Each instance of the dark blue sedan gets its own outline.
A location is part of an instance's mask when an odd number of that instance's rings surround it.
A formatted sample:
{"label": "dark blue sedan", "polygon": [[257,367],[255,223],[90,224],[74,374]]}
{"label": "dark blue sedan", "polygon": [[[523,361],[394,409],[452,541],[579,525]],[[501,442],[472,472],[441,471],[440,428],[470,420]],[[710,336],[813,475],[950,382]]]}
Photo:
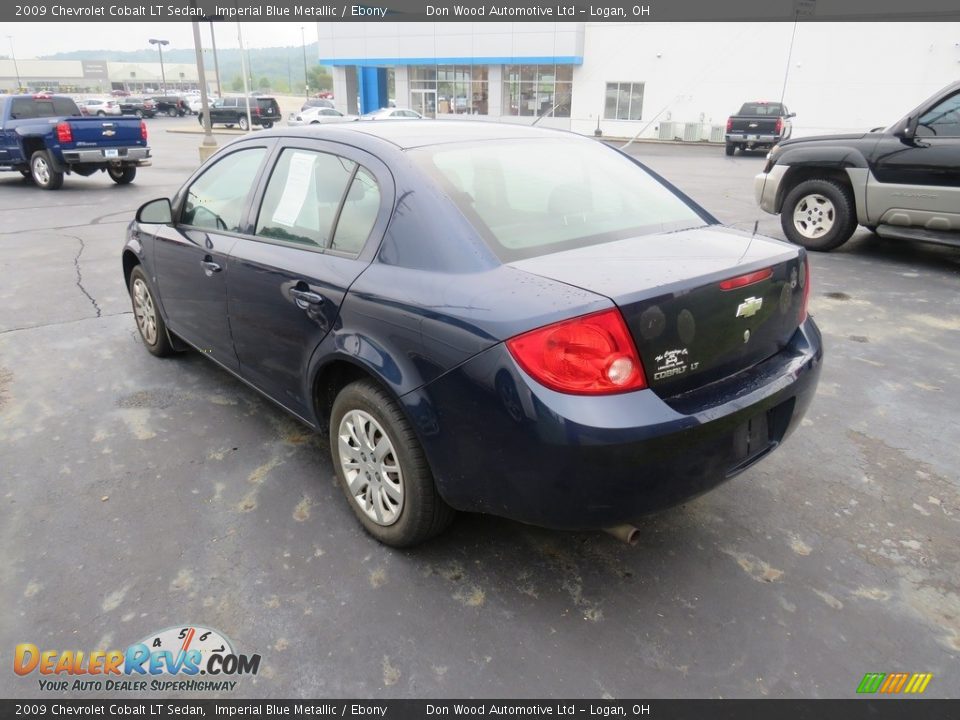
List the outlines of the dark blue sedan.
{"label": "dark blue sedan", "polygon": [[553,528],[609,529],[626,538],[638,517],[704,493],[770,453],[797,427],[815,392],[822,356],[820,334],[807,312],[808,264],[802,248],[724,227],[677,189],[633,159],[594,140],[559,132],[487,122],[361,122],[257,133],[221,148],[173,197],[144,204],[129,228],[122,266],[143,342],[158,357],[194,347],[307,424],[328,433],[334,468],[350,505],[368,532],[387,545],[410,546],[441,532],[457,510],[490,513]]}

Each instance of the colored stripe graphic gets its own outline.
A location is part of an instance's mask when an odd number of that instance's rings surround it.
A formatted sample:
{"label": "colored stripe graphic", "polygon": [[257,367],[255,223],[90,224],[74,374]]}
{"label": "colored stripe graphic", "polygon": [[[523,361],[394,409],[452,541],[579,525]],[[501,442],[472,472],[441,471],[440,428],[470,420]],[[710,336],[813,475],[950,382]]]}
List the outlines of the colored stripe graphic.
{"label": "colored stripe graphic", "polygon": [[857,688],[856,693],[867,694],[877,693],[886,694],[897,694],[901,693],[920,694],[925,691],[933,677],[932,673],[912,673],[898,672],[889,674],[883,673],[866,673]]}

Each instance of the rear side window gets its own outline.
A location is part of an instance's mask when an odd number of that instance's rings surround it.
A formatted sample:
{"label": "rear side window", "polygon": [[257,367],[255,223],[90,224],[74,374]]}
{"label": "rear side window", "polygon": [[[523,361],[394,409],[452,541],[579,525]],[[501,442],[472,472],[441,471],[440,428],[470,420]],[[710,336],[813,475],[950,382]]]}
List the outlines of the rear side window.
{"label": "rear side window", "polygon": [[368,171],[351,160],[332,154],[289,147],[282,152],[269,180],[257,221],[257,234],[265,238],[300,244],[316,249],[330,249],[352,254],[360,252],[374,224],[380,205],[380,194],[376,181]]}
{"label": "rear side window", "polygon": [[181,219],[182,224],[218,231],[239,232],[249,206],[248,199],[265,154],[265,148],[248,148],[233,153],[216,162],[197,179],[188,189]]}

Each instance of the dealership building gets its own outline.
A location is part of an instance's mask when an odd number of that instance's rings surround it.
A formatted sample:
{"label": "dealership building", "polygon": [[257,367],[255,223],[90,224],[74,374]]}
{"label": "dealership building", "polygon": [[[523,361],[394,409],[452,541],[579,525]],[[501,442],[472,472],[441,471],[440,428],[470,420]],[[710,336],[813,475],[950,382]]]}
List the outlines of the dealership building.
{"label": "dealership building", "polygon": [[102,60],[52,60],[0,58],[0,92],[16,92],[18,86],[32,91],[41,90],[70,93],[104,93],[116,89],[125,89],[134,92],[140,92],[148,89],[157,90],[162,87],[165,79],[167,88],[180,90],[197,87],[198,79],[197,67],[193,64],[165,62],[162,68],[159,62],[117,62]]}
{"label": "dealership building", "polygon": [[339,109],[346,112],[370,111],[394,102],[437,118],[469,117],[530,124],[539,116],[538,125],[591,134],[599,128],[605,136],[721,141],[726,118],[745,101],[783,101],[795,114],[794,135],[863,130],[890,124],[939,88],[960,78],[960,24],[929,22],[896,23],[814,22],[724,23],[378,22],[318,23],[319,63],[333,67],[334,92]]}

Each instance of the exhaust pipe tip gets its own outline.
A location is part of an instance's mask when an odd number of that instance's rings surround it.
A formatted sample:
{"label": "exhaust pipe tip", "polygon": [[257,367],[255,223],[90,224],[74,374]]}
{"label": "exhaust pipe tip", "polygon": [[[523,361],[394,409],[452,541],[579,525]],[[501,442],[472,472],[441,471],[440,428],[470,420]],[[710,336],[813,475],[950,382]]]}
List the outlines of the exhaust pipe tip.
{"label": "exhaust pipe tip", "polygon": [[622,524],[611,527],[604,528],[604,532],[629,545],[635,546],[639,540],[639,529],[631,524]]}

